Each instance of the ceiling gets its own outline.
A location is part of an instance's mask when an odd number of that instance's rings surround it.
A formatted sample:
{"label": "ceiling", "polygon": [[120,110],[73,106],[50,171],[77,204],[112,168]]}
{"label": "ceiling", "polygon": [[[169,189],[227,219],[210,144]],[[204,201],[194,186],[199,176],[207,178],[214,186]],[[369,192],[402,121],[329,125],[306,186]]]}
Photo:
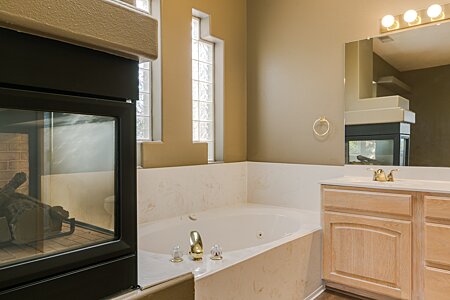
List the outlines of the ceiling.
{"label": "ceiling", "polygon": [[418,28],[402,32],[390,34],[389,36],[394,41],[389,41],[384,43],[378,38],[373,38],[374,52],[380,56],[390,64],[400,71],[406,71],[426,68],[450,64],[450,21],[439,25],[435,25]]}

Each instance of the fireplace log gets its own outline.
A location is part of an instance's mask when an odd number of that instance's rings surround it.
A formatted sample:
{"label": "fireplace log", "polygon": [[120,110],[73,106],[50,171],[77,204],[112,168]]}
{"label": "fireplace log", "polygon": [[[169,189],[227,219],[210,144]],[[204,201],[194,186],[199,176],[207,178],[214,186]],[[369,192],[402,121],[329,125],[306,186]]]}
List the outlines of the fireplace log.
{"label": "fireplace log", "polygon": [[7,219],[4,217],[0,217],[0,243],[8,242],[12,239],[8,224]]}
{"label": "fireplace log", "polygon": [[[9,195],[15,192],[16,189],[26,182],[26,174],[22,172],[18,172],[20,173],[16,173],[12,179],[1,189],[0,188],[0,193],[3,194]],[[2,200],[3,200],[0,195],[0,206],[2,206]]]}
{"label": "fireplace log", "polygon": [[43,203],[38,199],[16,192],[16,189],[22,185],[27,179],[25,173],[17,173],[0,191],[0,217],[6,218],[9,228],[13,243],[20,244],[29,243],[44,239],[49,236],[53,235],[60,232],[62,228],[62,221],[67,220],[69,216],[69,212],[65,210],[60,206],[51,206]]}

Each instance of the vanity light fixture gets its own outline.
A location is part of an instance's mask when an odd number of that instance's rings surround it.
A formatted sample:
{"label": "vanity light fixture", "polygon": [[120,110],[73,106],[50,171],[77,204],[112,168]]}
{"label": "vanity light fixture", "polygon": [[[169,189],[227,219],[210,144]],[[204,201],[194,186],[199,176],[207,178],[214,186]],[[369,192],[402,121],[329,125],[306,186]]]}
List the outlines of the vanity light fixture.
{"label": "vanity light fixture", "polygon": [[385,16],[381,19],[380,30],[381,33],[384,33],[402,29],[409,28],[414,26],[423,25],[435,22],[441,22],[450,19],[450,4],[438,5],[440,4],[433,4],[426,9],[418,10],[410,9],[401,15],[394,16],[389,14]]}
{"label": "vanity light fixture", "polygon": [[434,19],[439,18],[442,14],[443,10],[441,5],[437,4],[432,4],[427,10],[427,14],[430,18]]}
{"label": "vanity light fixture", "polygon": [[388,28],[393,28],[396,23],[398,24],[398,23],[393,15],[387,15],[383,17],[381,21],[383,27]]}
{"label": "vanity light fixture", "polygon": [[418,14],[416,10],[411,9],[407,11],[403,14],[403,19],[405,22],[410,23],[416,22],[419,18],[418,19]]}

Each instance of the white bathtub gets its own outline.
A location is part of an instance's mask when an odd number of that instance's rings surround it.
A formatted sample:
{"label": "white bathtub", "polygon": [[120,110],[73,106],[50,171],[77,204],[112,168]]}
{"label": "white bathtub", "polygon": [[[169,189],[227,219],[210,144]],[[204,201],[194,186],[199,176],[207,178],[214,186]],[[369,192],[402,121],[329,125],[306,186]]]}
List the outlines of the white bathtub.
{"label": "white bathtub", "polygon": [[[243,204],[238,206],[216,209],[140,225],[139,230],[139,284],[144,287],[153,285],[187,272],[193,272],[196,281],[258,255],[283,244],[290,242],[320,229],[320,213],[272,206],[252,204]],[[198,231],[201,235],[205,251],[202,262],[192,261],[189,257],[189,235],[192,230]],[[174,263],[170,262],[172,248],[178,244],[182,249],[184,262]],[[215,244],[219,244],[223,250],[223,260],[219,261],[210,260],[210,249]]]}

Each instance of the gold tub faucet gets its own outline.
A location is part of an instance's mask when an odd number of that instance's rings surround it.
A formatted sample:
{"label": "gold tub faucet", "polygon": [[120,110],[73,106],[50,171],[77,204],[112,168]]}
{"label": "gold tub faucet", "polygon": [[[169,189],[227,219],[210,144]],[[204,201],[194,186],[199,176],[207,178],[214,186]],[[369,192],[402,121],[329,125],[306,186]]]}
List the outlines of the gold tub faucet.
{"label": "gold tub faucet", "polygon": [[387,176],[383,169],[371,169],[371,168],[367,170],[369,170],[374,172],[373,177],[373,181],[386,182],[394,182],[394,179],[393,172],[398,172],[399,170],[400,169],[395,169],[391,170],[389,174]]}
{"label": "gold tub faucet", "polygon": [[191,231],[190,234],[190,251],[189,253],[191,257],[194,261],[197,261],[202,260],[204,250],[202,240],[200,235],[199,232],[195,231]]}

